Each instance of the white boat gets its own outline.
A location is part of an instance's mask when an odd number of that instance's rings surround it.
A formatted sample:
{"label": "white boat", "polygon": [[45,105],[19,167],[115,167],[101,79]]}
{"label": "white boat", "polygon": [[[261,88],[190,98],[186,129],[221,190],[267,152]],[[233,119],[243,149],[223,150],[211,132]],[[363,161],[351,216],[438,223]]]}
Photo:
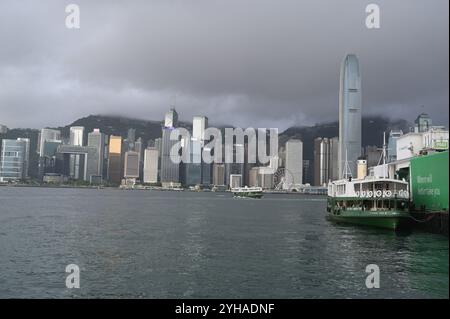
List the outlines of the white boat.
{"label": "white boat", "polygon": [[234,197],[238,197],[257,198],[261,198],[263,195],[263,189],[260,187],[249,187],[245,186],[245,187],[232,188],[231,191],[234,195]]}

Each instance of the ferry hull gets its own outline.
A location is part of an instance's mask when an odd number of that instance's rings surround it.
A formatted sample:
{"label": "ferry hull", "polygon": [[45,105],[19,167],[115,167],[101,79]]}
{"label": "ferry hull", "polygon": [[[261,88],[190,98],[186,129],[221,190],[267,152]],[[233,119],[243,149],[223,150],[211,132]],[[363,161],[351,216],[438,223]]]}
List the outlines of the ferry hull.
{"label": "ferry hull", "polygon": [[406,228],[410,225],[409,218],[405,217],[361,217],[341,216],[337,216],[329,215],[328,219],[335,222],[364,226],[368,226],[393,230],[397,230],[401,229]]}
{"label": "ferry hull", "polygon": [[349,214],[334,215],[332,214],[328,214],[328,219],[334,222],[366,226],[388,229],[393,230],[397,230],[408,227],[410,224],[410,219],[409,214],[399,213],[399,215],[383,216],[371,216],[368,214],[362,214],[363,212],[359,212],[360,214],[356,214],[353,212]]}
{"label": "ferry hull", "polygon": [[235,192],[234,197],[239,198],[254,198],[259,199],[263,197],[263,194],[261,193],[242,193],[236,194]]}

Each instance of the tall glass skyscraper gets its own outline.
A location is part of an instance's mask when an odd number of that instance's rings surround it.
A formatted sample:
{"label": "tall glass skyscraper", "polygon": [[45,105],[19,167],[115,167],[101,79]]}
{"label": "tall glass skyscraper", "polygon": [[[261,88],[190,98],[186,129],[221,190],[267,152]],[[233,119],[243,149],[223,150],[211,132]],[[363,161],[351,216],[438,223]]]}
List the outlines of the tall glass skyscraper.
{"label": "tall glass skyscraper", "polygon": [[116,136],[110,135],[109,147],[108,176],[109,181],[116,184],[120,184],[122,176],[123,169],[122,160],[122,136]]}
{"label": "tall glass skyscraper", "polygon": [[7,139],[3,139],[2,141],[0,157],[0,181],[4,182],[7,181],[21,180],[27,177],[27,170],[29,151],[29,139],[19,139],[15,140]]}
{"label": "tall glass skyscraper", "polygon": [[[362,109],[361,102],[361,76],[359,62],[357,56],[353,54],[348,54],[342,62],[340,74],[339,109],[339,177],[342,178],[349,174],[356,177],[357,160],[361,155],[361,113]],[[346,160],[348,165],[346,170]]]}
{"label": "tall glass skyscraper", "polygon": [[173,185],[179,186],[180,180],[180,167],[179,163],[174,162],[171,157],[170,152],[172,148],[177,142],[170,139],[170,135],[172,130],[177,127],[178,123],[178,115],[175,109],[172,108],[165,116],[164,126],[162,132],[161,162],[161,170],[160,177],[163,187]]}
{"label": "tall glass skyscraper", "polygon": [[97,166],[96,175],[98,176],[102,176],[103,178],[104,163],[105,155],[105,134],[101,133],[99,129],[95,129],[90,133],[88,135],[88,146],[97,148],[98,152],[98,156],[96,166]]}

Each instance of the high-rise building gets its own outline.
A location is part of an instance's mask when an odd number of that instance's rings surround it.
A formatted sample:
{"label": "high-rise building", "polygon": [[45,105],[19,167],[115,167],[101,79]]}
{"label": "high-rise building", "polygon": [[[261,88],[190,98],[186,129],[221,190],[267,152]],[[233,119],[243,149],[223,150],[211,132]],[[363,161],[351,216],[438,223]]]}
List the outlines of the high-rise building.
{"label": "high-rise building", "polygon": [[273,189],[274,187],[274,175],[275,171],[273,168],[269,167],[259,167],[258,174],[258,186],[262,187],[264,189]]}
{"label": "high-rise building", "polygon": [[259,167],[252,167],[249,171],[249,181],[248,186],[251,187],[255,187],[260,186],[259,183]]}
{"label": "high-rise building", "polygon": [[178,126],[178,114],[175,109],[176,108],[171,108],[165,115],[164,127],[169,128],[173,128]]}
{"label": "high-rise building", "polygon": [[49,154],[45,154],[45,142],[55,142],[59,144],[62,143],[61,138],[61,132],[58,130],[44,128],[40,130],[38,141],[38,146],[37,151],[40,157],[44,157],[48,155]]}
{"label": "high-rise building", "polygon": [[202,185],[211,185],[212,183],[212,165],[208,163],[202,162]]}
{"label": "high-rise building", "polygon": [[427,132],[432,126],[432,120],[429,115],[425,113],[420,113],[422,114],[419,114],[415,121],[415,126],[414,130],[416,133],[420,133]]}
{"label": "high-rise building", "polygon": [[382,164],[381,160],[383,152],[382,149],[377,146],[366,146],[364,150],[364,154],[366,161],[367,168],[368,167],[373,167]]}
{"label": "high-rise building", "polygon": [[139,177],[139,153],[134,151],[126,151],[124,157],[124,178],[129,179],[138,179]]}
{"label": "high-rise building", "polygon": [[356,169],[357,161],[361,154],[361,114],[362,110],[361,99],[361,76],[359,62],[357,56],[353,54],[348,54],[342,62],[340,74],[339,109],[339,173],[340,178],[347,177],[344,175],[349,175],[356,176]]}
{"label": "high-rise building", "polygon": [[155,147],[147,147],[144,152],[143,178],[143,182],[146,183],[157,183],[158,181],[159,150]]}
{"label": "high-rise building", "polygon": [[339,166],[338,161],[339,163],[339,139],[338,137],[334,137],[329,139],[329,178],[332,182],[339,179]]}
{"label": "high-rise building", "polygon": [[28,138],[17,138],[17,141],[24,143],[24,147],[23,164],[23,173],[22,175],[24,179],[29,177],[30,156],[30,139]]}
{"label": "high-rise building", "polygon": [[103,177],[104,166],[105,150],[105,134],[103,134],[99,129],[95,129],[90,133],[88,135],[88,146],[90,147],[94,147],[96,148],[98,152],[98,156],[97,163],[96,162],[97,169],[95,175],[98,176]]}
{"label": "high-rise building", "polygon": [[220,186],[226,185],[225,184],[225,165],[223,164],[214,163],[213,166],[213,185]]}
{"label": "high-rise building", "polygon": [[84,128],[85,127],[79,126],[72,126],[74,127],[70,127],[70,140],[69,144],[73,146],[83,146]]}
{"label": "high-rise building", "polygon": [[43,128],[40,132],[38,138],[37,153],[39,154],[38,167],[38,174],[39,178],[43,177],[45,173],[54,173],[56,162],[56,151],[58,146],[62,144],[61,136],[61,132],[58,130]]}
{"label": "high-rise building", "polygon": [[2,134],[6,134],[8,130],[7,126],[3,125],[0,124],[0,135]]}
{"label": "high-rise building", "polygon": [[387,150],[387,160],[388,162],[392,162],[397,160],[397,139],[401,136],[403,135],[403,131],[399,130],[397,131],[391,130],[389,136]]}
{"label": "high-rise building", "polygon": [[314,140],[314,185],[318,186],[322,186],[328,182],[330,178],[329,176],[330,162],[330,144],[328,138],[323,138],[319,137]]}
{"label": "high-rise building", "polygon": [[2,142],[0,156],[0,182],[16,181],[27,178],[27,173],[26,171],[29,159],[26,157],[30,154],[27,152],[27,147],[29,152],[29,140],[27,139],[16,140],[8,139],[3,139]]}
{"label": "high-rise building", "polygon": [[143,169],[144,151],[144,147],[143,142],[141,137],[139,137],[134,143],[134,151],[136,151],[139,155],[139,179],[142,180],[143,180]]}
{"label": "high-rise building", "polygon": [[322,186],[326,184],[331,180],[335,180],[339,179],[338,168],[338,153],[339,143],[337,137],[331,138],[323,138],[319,137],[314,140],[314,185],[318,186]]}
{"label": "high-rise building", "polygon": [[[84,128],[85,127],[79,126],[72,126],[74,127],[70,127],[70,136],[69,145],[76,146],[83,146]],[[80,175],[81,160],[81,156],[78,154],[74,154],[70,155],[70,176],[75,179],[79,179],[82,174]]]}
{"label": "high-rise building", "polygon": [[195,141],[200,141],[202,146],[205,139],[205,131],[208,125],[208,118],[204,116],[194,116],[193,121],[193,128],[192,139]]}
{"label": "high-rise building", "polygon": [[240,174],[230,174],[230,182],[229,187],[231,188],[235,188],[242,187],[242,175]]}
{"label": "high-rise building", "polygon": [[176,186],[180,185],[180,165],[175,158],[171,156],[171,148],[179,141],[171,140],[170,135],[172,131],[178,124],[178,115],[176,111],[172,108],[165,116],[165,124],[162,133],[161,168],[160,177],[163,187],[168,186]]}
{"label": "high-rise building", "polygon": [[129,143],[134,143],[136,140],[136,130],[133,128],[129,128],[131,129],[128,129],[127,135],[127,139]]}
{"label": "high-rise building", "polygon": [[123,165],[122,164],[122,136],[116,136],[110,135],[109,145],[108,166],[108,178],[111,183],[120,184],[121,182]]}
{"label": "high-rise building", "polygon": [[303,179],[303,144],[301,140],[295,139],[291,139],[286,142],[286,169],[290,172],[290,176],[292,176],[293,180],[288,182],[292,184],[291,187],[297,187],[302,185]]}

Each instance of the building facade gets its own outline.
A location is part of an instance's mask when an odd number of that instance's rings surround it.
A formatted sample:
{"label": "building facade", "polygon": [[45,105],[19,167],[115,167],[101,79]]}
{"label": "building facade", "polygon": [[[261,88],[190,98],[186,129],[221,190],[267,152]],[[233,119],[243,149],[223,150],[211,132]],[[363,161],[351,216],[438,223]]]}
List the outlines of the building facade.
{"label": "building facade", "polygon": [[292,187],[297,187],[302,185],[303,179],[303,144],[301,140],[295,139],[291,139],[286,142],[286,148],[285,152],[286,160],[286,170],[290,171],[290,176],[292,176],[293,181],[288,181]]}
{"label": "building facade", "polygon": [[93,131],[88,134],[88,146],[96,148],[98,152],[98,157],[96,160],[96,164],[97,168],[95,172],[95,175],[100,177],[103,178],[104,167],[105,157],[105,138],[106,140],[105,134],[104,134],[98,129],[94,129]]}
{"label": "building facade", "polygon": [[359,62],[357,56],[353,54],[348,54],[342,62],[340,73],[339,108],[339,174],[340,178],[344,178],[344,173],[356,176],[356,171],[357,161],[361,154],[361,118],[362,106],[361,83],[361,76]]}
{"label": "building facade", "polygon": [[143,182],[146,183],[153,183],[153,184],[158,182],[158,174],[159,156],[159,152],[157,148],[155,147],[148,147],[144,152],[144,157]]}
{"label": "building facade", "polygon": [[29,140],[27,139],[16,140],[8,139],[3,139],[2,142],[0,156],[0,182],[18,181],[26,178],[28,174],[27,169],[27,164],[29,160],[28,155],[29,157]]}
{"label": "building facade", "polygon": [[123,175],[122,172],[123,167],[122,160],[123,156],[122,155],[122,136],[117,136],[111,135],[109,140],[108,169],[108,180],[112,183],[116,184],[120,184]]}

